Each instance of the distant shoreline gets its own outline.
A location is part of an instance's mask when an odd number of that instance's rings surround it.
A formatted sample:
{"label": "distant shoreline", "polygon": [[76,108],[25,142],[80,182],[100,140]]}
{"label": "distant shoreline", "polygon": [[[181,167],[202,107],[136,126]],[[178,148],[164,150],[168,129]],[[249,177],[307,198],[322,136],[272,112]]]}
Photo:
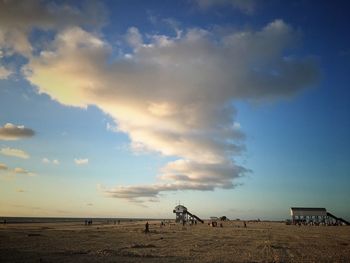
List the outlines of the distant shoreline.
{"label": "distant shoreline", "polygon": [[[99,223],[114,224],[114,221],[127,222],[146,221],[175,220],[174,218],[117,218],[119,217],[111,218],[87,217],[14,217],[0,216],[0,225],[6,220],[6,224],[11,224],[34,223],[83,223],[87,220],[91,220],[95,223]],[[259,222],[277,222],[282,223],[286,221],[282,220],[262,220]],[[236,221],[257,222],[254,219],[248,220],[243,219],[239,220],[235,219],[229,221]],[[210,221],[210,219],[203,219],[206,221]]]}
{"label": "distant shoreline", "polygon": [[81,222],[84,223],[86,219],[87,220],[91,220],[96,223],[114,223],[114,221],[126,222],[141,221],[146,221],[167,220],[171,220],[172,219],[167,219],[145,218],[105,218],[83,217],[12,217],[0,216],[0,224],[6,222],[6,224],[10,224],[33,223],[77,223]]}

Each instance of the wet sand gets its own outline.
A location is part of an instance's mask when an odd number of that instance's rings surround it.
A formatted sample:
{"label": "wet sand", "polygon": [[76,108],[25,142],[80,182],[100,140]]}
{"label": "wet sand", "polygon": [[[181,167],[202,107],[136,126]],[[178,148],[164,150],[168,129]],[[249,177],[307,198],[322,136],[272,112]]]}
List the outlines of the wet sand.
{"label": "wet sand", "polygon": [[282,223],[270,222],[247,223],[247,228],[243,228],[243,222],[232,221],[223,223],[223,228],[214,228],[207,225],[207,223],[184,227],[178,224],[172,223],[161,227],[159,221],[150,221],[150,234],[143,233],[145,222],[139,221],[135,222],[123,222],[119,225],[109,224],[94,224],[86,227],[83,223],[58,223],[14,224],[0,225],[0,262],[350,262],[350,226],[290,226]]}

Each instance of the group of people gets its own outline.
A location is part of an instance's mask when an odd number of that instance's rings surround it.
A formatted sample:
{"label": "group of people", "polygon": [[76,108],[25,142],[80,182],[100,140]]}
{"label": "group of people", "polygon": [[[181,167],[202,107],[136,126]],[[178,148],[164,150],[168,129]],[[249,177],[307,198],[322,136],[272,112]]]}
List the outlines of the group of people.
{"label": "group of people", "polygon": [[93,222],[91,218],[90,220],[85,220],[85,225],[92,225]]}

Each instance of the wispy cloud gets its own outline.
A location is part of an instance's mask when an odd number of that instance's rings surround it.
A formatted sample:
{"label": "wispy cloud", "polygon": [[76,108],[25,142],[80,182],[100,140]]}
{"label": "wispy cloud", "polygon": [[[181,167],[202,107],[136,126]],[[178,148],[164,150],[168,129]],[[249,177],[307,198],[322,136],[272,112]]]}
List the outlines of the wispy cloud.
{"label": "wispy cloud", "polygon": [[17,167],[13,169],[13,172],[16,174],[21,174],[31,176],[35,176],[36,174],[25,169],[23,168]]}
{"label": "wispy cloud", "polygon": [[42,162],[48,164],[52,164],[59,165],[60,163],[58,159],[55,159],[51,160],[45,157],[45,158],[42,159]]}
{"label": "wispy cloud", "polygon": [[19,174],[30,176],[36,176],[36,174],[25,169],[20,167],[17,167],[13,169],[9,167],[5,164],[4,163],[0,163],[0,172],[2,175],[3,178],[5,174],[5,178],[10,179],[14,179],[16,174],[21,175]]}
{"label": "wispy cloud", "polygon": [[88,158],[82,159],[84,158],[78,158],[74,159],[75,164],[80,165],[85,165],[89,163],[89,159]]}
{"label": "wispy cloud", "polygon": [[3,127],[0,127],[0,140],[16,140],[24,138],[28,138],[34,136],[35,132],[31,129],[30,128],[26,128],[22,125],[18,125],[18,126],[15,125],[10,123],[6,123]]}
{"label": "wispy cloud", "polygon": [[16,157],[24,159],[28,159],[30,157],[29,154],[22,150],[8,147],[4,148],[1,148],[0,150],[0,154],[8,156]]}

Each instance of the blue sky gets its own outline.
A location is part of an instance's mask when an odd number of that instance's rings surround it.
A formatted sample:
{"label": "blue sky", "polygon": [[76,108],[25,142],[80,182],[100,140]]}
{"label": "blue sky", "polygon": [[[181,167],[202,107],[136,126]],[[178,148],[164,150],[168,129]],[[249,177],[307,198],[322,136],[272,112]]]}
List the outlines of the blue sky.
{"label": "blue sky", "polygon": [[350,219],[349,170],[350,144],[348,138],[350,131],[348,77],[350,62],[350,38],[347,33],[349,22],[346,0],[335,4],[306,1],[283,1],[196,0],[190,1],[129,1],[81,2],[77,3],[36,1],[11,1],[1,4],[0,23],[0,215],[8,216],[171,217],[173,206],[180,201],[201,217],[226,215],[230,218],[284,219],[289,217],[289,206],[310,206],[325,207],[334,214]]}

